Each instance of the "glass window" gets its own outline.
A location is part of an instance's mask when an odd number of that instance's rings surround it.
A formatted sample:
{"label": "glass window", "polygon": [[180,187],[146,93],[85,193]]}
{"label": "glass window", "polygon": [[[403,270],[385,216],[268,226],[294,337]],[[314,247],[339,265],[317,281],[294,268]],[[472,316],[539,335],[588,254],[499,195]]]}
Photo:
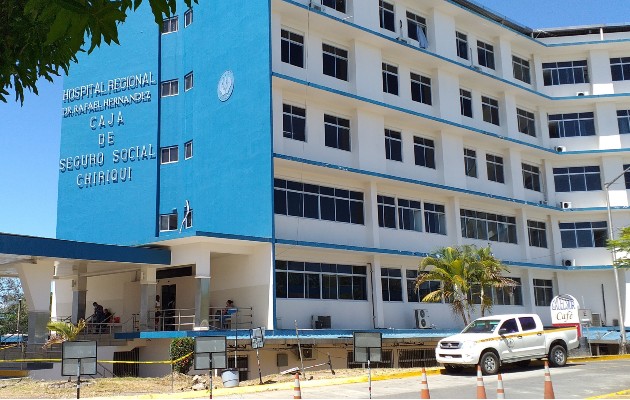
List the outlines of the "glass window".
{"label": "glass window", "polygon": [[390,31],[395,32],[395,22],[394,5],[388,2],[381,0],[379,0],[379,12],[380,28],[386,29]]}
{"label": "glass window", "polygon": [[416,283],[418,276],[418,270],[406,270],[407,296],[407,301],[411,303],[412,302],[423,302],[423,300],[427,295],[440,289],[441,287],[441,281],[427,281],[422,284],[416,290]]}
{"label": "glass window", "polygon": [[367,279],[365,266],[354,266],[348,265],[276,260],[275,264],[276,284],[276,298],[330,299],[367,300]]}
{"label": "glass window", "polygon": [[468,52],[469,47],[468,44],[467,35],[463,33],[459,32],[456,32],[456,40],[457,56],[463,59],[467,60],[469,59]]}
{"label": "glass window", "polygon": [[461,115],[471,118],[473,117],[472,104],[472,95],[470,91],[464,89],[460,89],[460,109]]}
{"label": "glass window", "polygon": [[540,279],[533,279],[533,284],[535,299],[535,306],[549,306],[553,297],[553,289],[552,280]]}
{"label": "glass window", "polygon": [[517,244],[516,229],[516,222],[515,217],[506,216],[471,210],[460,209],[460,217],[461,221],[462,237],[476,239]]}
{"label": "glass window", "polygon": [[337,11],[342,13],[346,13],[346,0],[322,0],[322,5],[326,7],[331,8]]}
{"label": "glass window", "polygon": [[378,210],[378,217],[379,227],[396,228],[396,207],[395,198],[386,196],[379,195],[377,196]]}
{"label": "glass window", "polygon": [[304,108],[299,107],[287,104],[283,104],[283,137],[301,141],[306,141],[305,135],[306,111]]}
{"label": "glass window", "polygon": [[517,286],[496,287],[492,288],[493,300],[495,305],[523,305],[522,294],[522,290],[521,279],[517,277],[511,277],[509,278],[516,282]]}
{"label": "glass window", "polygon": [[582,113],[578,113],[558,114],[548,115],[548,122],[550,138],[573,137],[580,136],[590,136],[595,135],[594,112],[584,112]]}
{"label": "glass window", "polygon": [[348,51],[334,46],[323,43],[322,48],[323,53],[322,57],[323,65],[323,74],[342,80],[348,81]]}
{"label": "glass window", "polygon": [[325,136],[325,146],[347,151],[351,151],[350,142],[350,121],[347,119],[326,114],[324,114]]}
{"label": "glass window", "polygon": [[536,131],[535,118],[534,114],[528,111],[521,109],[517,108],[517,117],[518,131],[525,134],[529,135],[536,138]]}
{"label": "glass window", "polygon": [[606,246],[607,236],[607,222],[603,221],[599,221],[597,222],[586,222],[564,223],[559,223],[562,245],[563,248],[604,247]]}
{"label": "glass window", "polygon": [[473,177],[477,178],[478,174],[477,173],[477,166],[476,151],[471,149],[464,148],[464,152],[465,172],[466,176]]}
{"label": "glass window", "polygon": [[193,140],[189,141],[184,144],[185,152],[185,159],[188,159],[192,158],[193,154]]}
{"label": "glass window", "polygon": [[586,60],[582,60],[578,61],[542,63],[544,84],[546,86],[583,83],[589,83],[588,69]]}
{"label": "glass window", "polygon": [[530,72],[530,65],[529,61],[513,55],[512,57],[513,65],[513,75],[515,79],[522,81],[526,83],[531,83]]}
{"label": "glass window", "polygon": [[159,219],[160,231],[172,231],[178,229],[178,216],[177,212],[166,214],[160,214]]}
{"label": "glass window", "polygon": [[381,268],[382,300],[389,302],[398,301],[402,301],[402,277],[400,269],[388,268]]}
{"label": "glass window", "polygon": [[546,226],[545,222],[536,221],[528,220],[527,223],[528,227],[529,245],[534,247],[547,248],[546,230]]}
{"label": "glass window", "polygon": [[539,167],[530,164],[522,163],[522,168],[523,184],[524,188],[540,192],[541,190],[540,175],[540,171]]}
{"label": "glass window", "polygon": [[189,73],[185,75],[184,79],[185,83],[185,91],[187,91],[193,88],[194,80],[193,76],[193,72],[189,72]]}
{"label": "glass window", "polygon": [[190,208],[184,216],[184,219],[183,224],[185,229],[191,228],[193,225],[193,210],[191,209]]}
{"label": "glass window", "polygon": [[620,58],[610,58],[610,65],[612,77],[612,81],[617,81],[630,80],[630,57],[624,57]]}
{"label": "glass window", "polygon": [[619,134],[626,134],[630,133],[630,110],[617,110],[617,117],[619,132]]}
{"label": "glass window", "polygon": [[395,95],[398,95],[398,67],[396,66],[385,63],[382,63],[382,78],[383,92],[388,93]]}
{"label": "glass window", "polygon": [[184,13],[185,21],[185,27],[188,27],[193,21],[193,10],[194,9],[190,8]]}
{"label": "glass window", "polygon": [[177,32],[178,30],[178,18],[179,17],[176,16],[169,18],[163,20],[162,25],[162,34],[172,33],[173,32]]}
{"label": "glass window", "polygon": [[161,164],[163,164],[174,163],[178,161],[178,147],[176,144],[175,146],[163,147],[161,150]]}
{"label": "glass window", "polygon": [[432,104],[431,87],[431,79],[427,77],[412,72],[410,73],[411,87],[411,97],[413,101],[430,105]]}
{"label": "glass window", "polygon": [[402,140],[401,133],[387,128],[384,130],[385,138],[385,147],[386,159],[397,161],[402,161]]}
{"label": "glass window", "polygon": [[477,40],[478,59],[478,63],[482,66],[492,69],[495,69],[494,50],[493,45]]}
{"label": "glass window", "polygon": [[165,81],[161,83],[161,97],[165,97],[178,95],[178,81],[179,80],[175,79],[173,80]]}
{"label": "glass window", "polygon": [[445,206],[431,203],[424,202],[424,211],[425,231],[428,233],[434,233],[444,235],[446,235],[446,225]]}
{"label": "glass window", "polygon": [[427,30],[426,19],[418,15],[408,11],[406,12],[407,22],[407,29],[408,37],[419,42],[420,47],[424,48],[428,47],[427,34]]}
{"label": "glass window", "polygon": [[491,123],[495,125],[500,125],[499,116],[499,108],[498,101],[486,96],[481,96],[482,105],[483,121]]}
{"label": "glass window", "polygon": [[602,189],[601,185],[600,170],[599,166],[588,166],[584,167],[579,167],[557,168],[553,168],[554,176],[554,181],[556,192],[596,191]]}
{"label": "glass window", "polygon": [[624,172],[624,177],[625,185],[626,189],[630,189],[630,171],[627,170],[630,168],[630,164],[624,164],[623,166],[623,170],[627,172]]}
{"label": "glass window", "polygon": [[535,319],[532,317],[519,317],[518,319],[520,323],[521,327],[523,331],[536,330],[537,326]]}
{"label": "glass window", "polygon": [[281,61],[301,68],[304,68],[304,36],[300,34],[292,32],[288,30],[282,29],[281,32]]}
{"label": "glass window", "polygon": [[489,180],[501,183],[505,183],[504,176],[504,172],[503,157],[490,154],[487,154],[486,157],[487,171],[487,175]]}
{"label": "glass window", "polygon": [[421,203],[418,201],[402,199],[397,199],[398,213],[399,229],[422,232],[422,216]]}
{"label": "glass window", "polygon": [[435,161],[435,144],[433,140],[425,138],[414,136],[414,148],[415,164],[421,166],[434,169],[436,168]]}

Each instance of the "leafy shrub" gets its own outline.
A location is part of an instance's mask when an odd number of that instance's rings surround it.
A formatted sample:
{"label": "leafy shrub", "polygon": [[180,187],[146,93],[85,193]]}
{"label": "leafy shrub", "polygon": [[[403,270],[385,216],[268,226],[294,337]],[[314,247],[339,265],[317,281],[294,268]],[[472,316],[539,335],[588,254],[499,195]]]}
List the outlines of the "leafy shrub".
{"label": "leafy shrub", "polygon": [[[170,356],[172,361],[177,360],[193,352],[194,350],[194,339],[189,337],[185,337],[183,338],[176,338],[172,340],[170,347]],[[174,363],[174,371],[184,374],[188,373],[192,366],[193,358],[192,353],[190,356],[180,360]]]}

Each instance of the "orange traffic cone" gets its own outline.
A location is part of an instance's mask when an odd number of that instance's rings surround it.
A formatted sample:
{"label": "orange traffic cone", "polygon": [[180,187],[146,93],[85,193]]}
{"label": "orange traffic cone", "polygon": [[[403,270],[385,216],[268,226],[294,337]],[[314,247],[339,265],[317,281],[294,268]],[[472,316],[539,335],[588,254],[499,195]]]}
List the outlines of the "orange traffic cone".
{"label": "orange traffic cone", "polygon": [[477,399],[486,399],[486,393],[482,375],[481,369],[479,365],[477,367]]}
{"label": "orange traffic cone", "polygon": [[422,367],[421,387],[420,398],[423,399],[430,399],[430,394],[428,386],[426,372],[424,367]]}
{"label": "orange traffic cone", "polygon": [[545,372],[544,393],[544,399],[555,399],[555,396],[551,380],[549,368],[548,363],[548,361],[545,361],[544,368],[545,366]]}
{"label": "orange traffic cone", "polygon": [[294,394],[294,399],[301,399],[301,393],[300,382],[299,373],[296,373],[295,375]]}
{"label": "orange traffic cone", "polygon": [[505,396],[503,383],[501,374],[499,372],[498,376],[497,393],[497,399],[505,399]]}

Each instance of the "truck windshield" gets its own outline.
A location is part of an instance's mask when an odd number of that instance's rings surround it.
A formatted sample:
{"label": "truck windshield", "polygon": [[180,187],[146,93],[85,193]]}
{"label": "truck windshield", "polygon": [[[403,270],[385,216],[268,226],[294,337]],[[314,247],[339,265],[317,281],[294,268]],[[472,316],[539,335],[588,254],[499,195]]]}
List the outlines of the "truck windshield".
{"label": "truck windshield", "polygon": [[466,327],[461,333],[489,333],[493,331],[496,327],[499,324],[500,320],[475,320]]}

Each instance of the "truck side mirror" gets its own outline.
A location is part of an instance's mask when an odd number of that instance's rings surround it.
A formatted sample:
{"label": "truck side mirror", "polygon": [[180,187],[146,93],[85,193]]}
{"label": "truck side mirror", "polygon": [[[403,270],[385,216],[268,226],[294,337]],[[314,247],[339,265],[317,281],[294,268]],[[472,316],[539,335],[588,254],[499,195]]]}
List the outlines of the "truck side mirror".
{"label": "truck side mirror", "polygon": [[503,335],[507,333],[508,333],[508,329],[506,328],[500,328],[498,332],[499,335]]}

